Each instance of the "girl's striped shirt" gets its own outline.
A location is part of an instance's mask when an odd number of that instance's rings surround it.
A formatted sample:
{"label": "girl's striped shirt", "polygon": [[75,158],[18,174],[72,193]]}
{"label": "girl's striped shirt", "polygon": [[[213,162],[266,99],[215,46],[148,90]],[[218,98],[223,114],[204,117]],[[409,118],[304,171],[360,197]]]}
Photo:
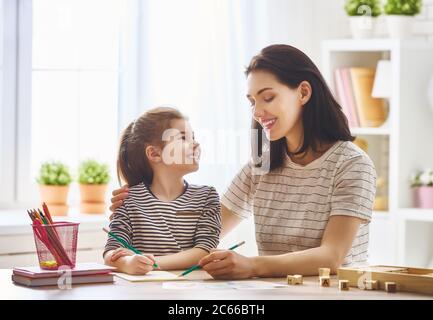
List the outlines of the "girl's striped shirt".
{"label": "girl's striped shirt", "polygon": [[[220,200],[217,192],[214,187],[206,186],[190,185],[186,183],[186,188],[183,194],[173,201],[167,202],[160,200],[154,196],[148,187],[143,182],[130,188],[127,198],[123,201],[123,205],[116,210],[113,219],[110,224],[110,231],[143,253],[152,254],[156,256],[172,254],[191,248],[199,248],[208,251],[217,247],[221,228],[220,207]],[[113,239],[108,237],[104,253],[123,246]]]}
{"label": "girl's striped shirt", "polygon": [[351,142],[338,141],[319,158],[305,166],[297,165],[287,155],[283,167],[264,174],[255,174],[255,169],[251,163],[244,166],[233,180],[222,198],[222,204],[241,218],[246,218],[253,214],[255,225],[255,234],[260,255],[275,255],[304,250],[320,246],[328,222],[331,216],[351,216],[361,219],[362,223],[343,264],[344,266],[366,264],[368,256],[369,229],[376,188],[376,172],[373,164],[367,154]]}

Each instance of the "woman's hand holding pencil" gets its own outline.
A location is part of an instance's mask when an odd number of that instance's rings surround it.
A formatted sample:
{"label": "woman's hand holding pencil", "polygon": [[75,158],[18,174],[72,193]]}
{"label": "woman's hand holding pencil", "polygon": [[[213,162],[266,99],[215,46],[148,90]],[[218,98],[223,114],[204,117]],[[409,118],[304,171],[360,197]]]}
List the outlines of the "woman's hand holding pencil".
{"label": "woman's hand holding pencil", "polygon": [[201,259],[198,264],[200,265],[202,269],[216,279],[246,279],[255,277],[255,265],[254,258],[246,257],[235,252],[229,249],[230,250],[216,250]]}
{"label": "woman's hand holding pencil", "polygon": [[[217,265],[220,260],[214,253],[219,252],[228,252],[232,251],[246,243],[243,241],[239,243],[232,246],[226,250],[221,250],[215,249],[217,250],[212,250],[210,254],[200,260],[198,264],[186,270],[177,277],[182,277],[190,273],[195,270],[201,269],[204,266],[209,262],[215,262],[217,263]],[[206,272],[208,270],[204,268]]]}

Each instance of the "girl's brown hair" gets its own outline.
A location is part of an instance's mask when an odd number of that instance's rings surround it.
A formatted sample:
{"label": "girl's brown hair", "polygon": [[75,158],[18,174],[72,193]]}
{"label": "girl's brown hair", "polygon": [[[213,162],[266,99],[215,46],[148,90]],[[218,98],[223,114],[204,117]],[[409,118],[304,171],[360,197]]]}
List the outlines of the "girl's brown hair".
{"label": "girl's brown hair", "polygon": [[[257,55],[253,57],[245,72],[247,76],[253,71],[258,70],[270,72],[283,84],[293,89],[297,88],[303,80],[308,81],[312,88],[312,94],[309,100],[303,108],[302,119],[304,130],[304,139],[301,148],[296,151],[288,150],[285,138],[270,142],[270,170],[282,167],[286,153],[291,156],[302,154],[310,149],[317,152],[319,144],[340,141],[353,141],[354,137],[351,134],[346,116],[344,114],[340,105],[334,98],[319,70],[309,57],[297,48],[289,45],[278,44],[266,47]],[[262,154],[263,130],[260,124],[253,119],[252,127],[259,134],[252,139],[252,159],[256,166],[262,166]]]}
{"label": "girl's brown hair", "polygon": [[180,119],[186,119],[178,110],[170,107],[157,107],[146,112],[126,127],[122,133],[120,140],[117,163],[117,175],[120,184],[123,179],[130,187],[136,185],[142,182],[146,184],[151,184],[153,177],[153,172],[148,159],[145,153],[145,148],[150,145],[163,146],[162,136],[164,131],[170,128],[170,124],[171,120]]}

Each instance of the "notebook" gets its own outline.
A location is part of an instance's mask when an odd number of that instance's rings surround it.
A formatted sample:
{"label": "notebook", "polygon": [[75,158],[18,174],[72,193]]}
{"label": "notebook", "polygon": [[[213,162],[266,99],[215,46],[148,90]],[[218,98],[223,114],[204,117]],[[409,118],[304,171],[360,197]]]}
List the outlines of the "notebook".
{"label": "notebook", "polygon": [[158,281],[172,281],[185,280],[185,278],[183,277],[179,277],[175,274],[169,272],[163,271],[151,271],[144,275],[131,275],[123,273],[114,273],[114,275],[122,279],[132,282],[137,282]]}
{"label": "notebook", "polygon": [[[12,281],[19,284],[31,287],[42,286],[49,286],[58,285],[58,279],[61,277],[39,278],[30,278],[23,276],[13,274],[12,277]],[[71,277],[71,285],[79,284],[94,283],[110,283],[114,282],[114,278],[113,274],[104,274],[100,275],[75,276]]]}
{"label": "notebook", "polygon": [[[116,268],[96,263],[78,263],[75,268],[71,270],[71,276],[79,276],[101,274],[106,274],[116,270]],[[58,276],[65,272],[61,270],[44,270],[39,267],[22,267],[13,269],[13,274],[30,278],[49,278]]]}

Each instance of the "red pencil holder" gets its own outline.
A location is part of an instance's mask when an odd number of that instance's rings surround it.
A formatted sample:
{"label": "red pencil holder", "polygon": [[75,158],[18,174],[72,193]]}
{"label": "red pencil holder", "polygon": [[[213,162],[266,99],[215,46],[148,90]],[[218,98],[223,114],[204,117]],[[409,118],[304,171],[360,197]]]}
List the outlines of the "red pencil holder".
{"label": "red pencil holder", "polygon": [[71,268],[75,268],[78,232],[79,223],[65,222],[56,222],[51,225],[44,225],[32,224],[35,242],[39,263],[41,269],[56,270],[63,265]]}

